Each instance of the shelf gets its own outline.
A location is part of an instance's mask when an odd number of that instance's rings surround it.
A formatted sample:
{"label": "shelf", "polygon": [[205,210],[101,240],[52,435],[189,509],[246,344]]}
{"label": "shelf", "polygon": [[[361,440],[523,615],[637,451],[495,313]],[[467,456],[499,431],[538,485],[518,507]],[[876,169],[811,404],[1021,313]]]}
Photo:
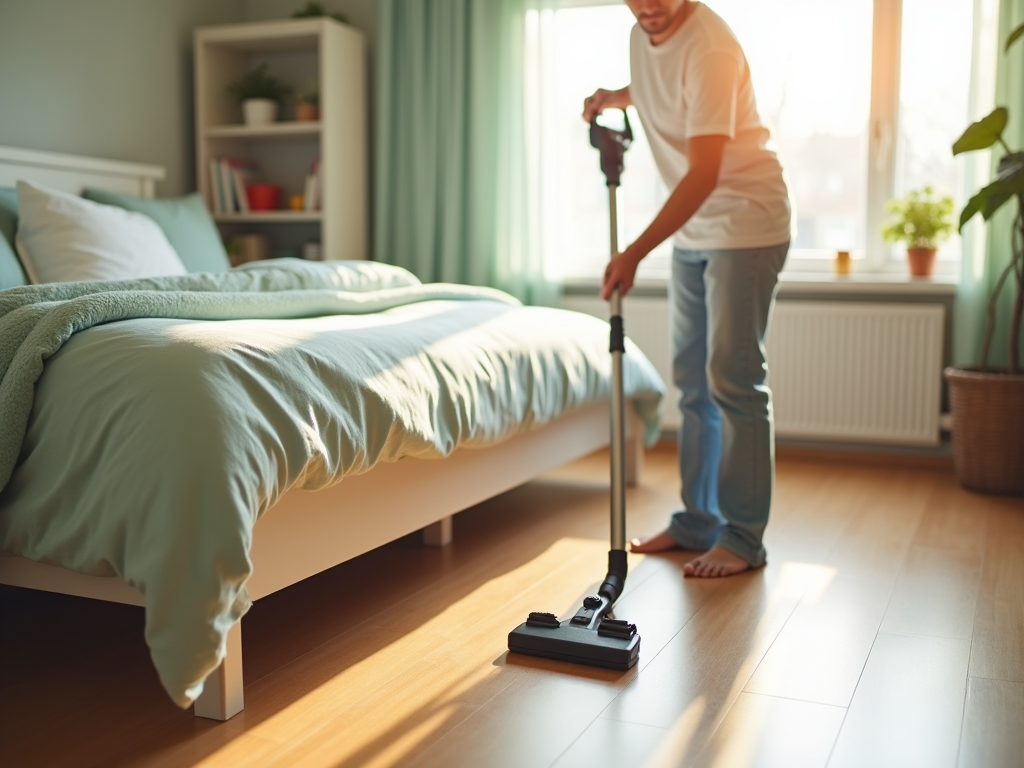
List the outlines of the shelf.
{"label": "shelf", "polygon": [[303,211],[299,212],[279,210],[281,211],[263,211],[251,213],[213,214],[214,221],[221,223],[281,223],[318,222],[322,220],[322,211],[307,212]]}
{"label": "shelf", "polygon": [[296,121],[280,121],[268,125],[252,126],[241,124],[216,126],[205,128],[204,133],[207,138],[212,139],[222,138],[227,139],[273,139],[278,138],[283,139],[306,136],[315,137],[321,133],[321,121],[300,122]]}
{"label": "shelf", "polygon": [[325,25],[342,26],[332,19],[321,17],[320,18],[292,19],[213,26],[200,29],[196,34],[197,42],[246,53],[287,52],[317,49]]}
{"label": "shelf", "polygon": [[[270,237],[272,249],[300,245],[306,241],[320,241],[324,252],[342,259],[361,259],[367,256],[368,224],[366,49],[362,32],[327,17],[256,22],[200,28],[194,32],[194,71],[196,179],[207,205],[212,206],[220,178],[211,173],[211,164],[222,158],[246,159],[259,169],[260,176],[282,188],[282,206],[305,188],[305,175],[316,160],[320,162],[321,183],[318,197],[322,210],[307,212],[284,208],[267,211],[221,213],[212,215],[223,236],[253,230]],[[230,97],[228,87],[261,62],[296,91],[311,79],[315,80],[321,97],[320,121],[300,122],[291,118],[260,126],[245,125],[236,101]]]}

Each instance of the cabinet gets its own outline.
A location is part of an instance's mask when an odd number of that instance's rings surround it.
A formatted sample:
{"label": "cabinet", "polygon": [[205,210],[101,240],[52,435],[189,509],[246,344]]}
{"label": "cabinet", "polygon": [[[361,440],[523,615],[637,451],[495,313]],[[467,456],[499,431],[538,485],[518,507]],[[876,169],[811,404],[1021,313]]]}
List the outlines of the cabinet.
{"label": "cabinet", "polygon": [[[282,187],[282,210],[213,215],[224,237],[253,232],[269,235],[274,253],[299,255],[303,242],[320,241],[324,259],[366,259],[368,226],[366,72],[364,39],[361,32],[327,17],[213,26],[195,30],[194,61],[197,181],[212,214],[214,210],[210,163],[220,158],[235,158],[255,163],[259,180]],[[288,83],[294,95],[315,84],[320,96],[320,120],[313,123],[294,120],[294,99],[286,100],[277,122],[263,126],[244,125],[241,107],[228,93],[228,86],[252,68],[266,62],[269,73]],[[287,208],[290,196],[304,193],[305,179],[315,162],[319,162],[321,179],[321,205],[318,211],[294,211]]]}

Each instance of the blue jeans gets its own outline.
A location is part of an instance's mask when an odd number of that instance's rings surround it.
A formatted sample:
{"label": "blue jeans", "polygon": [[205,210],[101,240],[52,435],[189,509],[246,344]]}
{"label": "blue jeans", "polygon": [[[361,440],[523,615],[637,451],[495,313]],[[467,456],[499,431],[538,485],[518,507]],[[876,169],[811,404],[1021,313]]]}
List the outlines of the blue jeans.
{"label": "blue jeans", "polygon": [[774,477],[774,430],[764,340],[779,275],[788,253],[789,243],[765,248],[696,251],[675,249],[672,260],[671,302],[674,382],[681,392],[682,421],[679,432],[678,449],[684,511],[673,514],[668,532],[682,548],[705,550],[717,544],[757,567],[767,562],[762,537],[768,520]]}

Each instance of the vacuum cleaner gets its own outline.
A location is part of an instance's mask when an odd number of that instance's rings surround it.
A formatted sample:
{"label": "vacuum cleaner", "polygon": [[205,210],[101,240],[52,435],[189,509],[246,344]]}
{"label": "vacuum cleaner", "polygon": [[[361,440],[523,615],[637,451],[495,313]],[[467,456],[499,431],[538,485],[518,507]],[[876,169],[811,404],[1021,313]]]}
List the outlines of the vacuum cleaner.
{"label": "vacuum cleaner", "polygon": [[[526,622],[511,631],[508,638],[508,651],[625,671],[636,664],[639,656],[640,638],[635,624],[613,617],[611,610],[624,588],[627,572],[627,555],[625,549],[625,432],[622,358],[625,338],[620,293],[617,286],[611,296],[610,339],[613,380],[611,404],[611,539],[607,574],[597,593],[584,598],[581,606],[570,619],[561,622],[553,613],[531,612]],[[590,142],[599,151],[601,168],[606,178],[609,194],[611,250],[613,256],[618,253],[616,193],[624,165],[624,154],[633,138],[628,116],[624,113],[624,130],[617,130],[598,124],[596,118],[590,123]]]}

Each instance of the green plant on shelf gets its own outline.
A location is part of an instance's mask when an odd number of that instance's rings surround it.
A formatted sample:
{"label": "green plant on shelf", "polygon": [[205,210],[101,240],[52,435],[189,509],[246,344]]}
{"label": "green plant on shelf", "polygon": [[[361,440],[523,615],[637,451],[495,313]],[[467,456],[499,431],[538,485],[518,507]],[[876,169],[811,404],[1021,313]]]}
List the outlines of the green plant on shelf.
{"label": "green plant on shelf", "polygon": [[331,13],[326,10],[324,3],[311,1],[296,11],[292,14],[292,18],[313,18],[326,16],[332,18],[341,23],[348,23],[347,17],[339,13]]}
{"label": "green plant on shelf", "polygon": [[320,96],[317,85],[313,83],[306,88],[300,91],[297,97],[297,101],[315,106],[319,106]]}
{"label": "green plant on shelf", "polygon": [[290,91],[289,87],[281,80],[267,72],[267,63],[262,63],[244,74],[241,78],[228,86],[228,93],[241,103],[251,99],[265,99],[280,103]]}
{"label": "green plant on shelf", "polygon": [[891,216],[890,220],[882,227],[883,238],[890,242],[905,242],[908,248],[931,249],[937,248],[956,228],[952,217],[954,205],[952,198],[948,196],[937,196],[929,185],[922,190],[911,190],[903,199],[890,200],[886,205],[886,210]]}

